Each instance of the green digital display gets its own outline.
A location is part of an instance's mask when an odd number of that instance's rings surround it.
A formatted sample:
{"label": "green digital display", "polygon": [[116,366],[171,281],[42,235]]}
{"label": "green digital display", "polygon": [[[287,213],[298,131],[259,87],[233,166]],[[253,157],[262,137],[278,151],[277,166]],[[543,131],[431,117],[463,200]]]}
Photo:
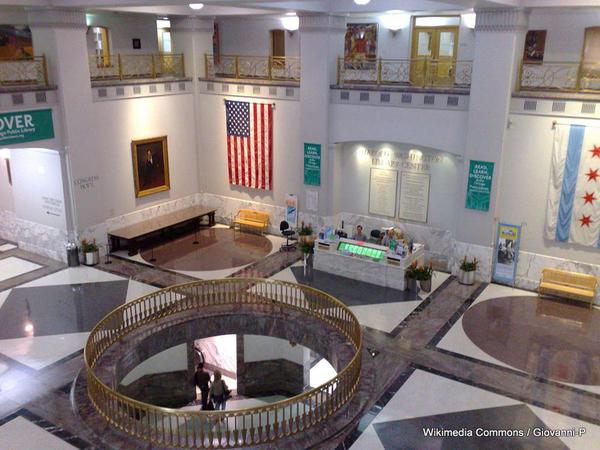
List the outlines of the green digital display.
{"label": "green digital display", "polygon": [[339,242],[337,250],[343,253],[353,254],[359,256],[367,257],[377,261],[381,260],[385,256],[385,251],[357,244],[353,244],[348,242]]}

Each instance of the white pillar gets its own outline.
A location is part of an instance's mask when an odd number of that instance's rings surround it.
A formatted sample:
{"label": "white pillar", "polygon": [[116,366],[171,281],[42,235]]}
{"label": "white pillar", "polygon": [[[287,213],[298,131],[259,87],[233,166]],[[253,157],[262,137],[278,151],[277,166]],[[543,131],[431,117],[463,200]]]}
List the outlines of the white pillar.
{"label": "white pillar", "polygon": [[[321,186],[304,186],[303,192],[299,192],[299,206],[301,211],[307,212],[305,206],[306,190],[317,190],[319,194],[319,202],[318,215],[328,215],[331,211],[329,191],[332,185],[331,181],[328,176],[330,163],[329,138],[329,119],[330,85],[336,82],[336,65],[337,57],[343,54],[344,36],[346,29],[344,17],[321,15],[300,16],[300,46],[301,68],[300,101],[300,131],[301,143],[312,143],[321,145]],[[303,147],[296,151],[303,152]],[[298,169],[303,171],[303,166]]]}
{"label": "white pillar", "polygon": [[[489,246],[493,240],[495,216],[495,208],[502,161],[502,151],[507,128],[508,115],[517,67],[518,44],[527,27],[527,17],[523,11],[514,9],[477,10],[477,21],[475,31],[474,61],[470,94],[468,123],[462,185],[461,212],[458,219],[456,236],[458,240],[480,245]],[[470,160],[478,160],[494,162],[493,183],[489,211],[483,212],[465,208],[467,182]]]}
{"label": "white pillar", "polygon": [[205,78],[205,54],[212,54],[213,50],[213,19],[201,18],[194,16],[175,19],[171,22],[171,28],[173,44],[173,49],[175,53],[183,53],[184,57],[186,72],[186,76],[192,77],[196,83],[199,78]]}
{"label": "white pillar", "polygon": [[28,22],[32,32],[33,42],[36,53],[45,55],[47,59],[49,83],[57,86],[57,96],[62,126],[61,133],[63,146],[67,155],[61,155],[61,162],[65,184],[65,202],[67,218],[71,219],[66,227],[71,239],[75,238],[83,215],[84,226],[103,221],[98,215],[101,210],[98,206],[104,202],[100,189],[84,197],[78,198],[78,192],[73,192],[72,177],[89,173],[91,167],[98,174],[103,163],[102,156],[87,151],[93,128],[92,97],[86,40],[86,27],[85,12],[66,9],[30,9],[28,13]]}

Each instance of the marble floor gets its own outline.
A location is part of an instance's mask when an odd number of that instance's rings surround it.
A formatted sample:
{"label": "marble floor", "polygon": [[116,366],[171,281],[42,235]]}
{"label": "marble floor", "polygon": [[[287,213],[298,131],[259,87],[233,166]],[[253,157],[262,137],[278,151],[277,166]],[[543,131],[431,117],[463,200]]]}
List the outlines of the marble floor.
{"label": "marble floor", "polygon": [[[423,448],[553,448],[592,449],[600,442],[600,393],[598,386],[581,384],[579,378],[557,380],[552,372],[526,373],[527,368],[493,349],[493,336],[510,341],[524,333],[517,326],[514,336],[505,330],[515,324],[506,320],[506,308],[484,302],[499,297],[523,298],[523,306],[535,300],[535,293],[484,283],[464,287],[448,274],[436,272],[431,293],[410,293],[393,291],[315,271],[305,272],[298,252],[278,252],[277,244],[269,254],[223,275],[217,271],[191,275],[119,257],[95,267],[66,268],[61,264],[6,245],[15,244],[0,241],[0,262],[5,269],[0,278],[0,449],[111,448],[87,428],[72,410],[69,395],[73,380],[82,366],[82,347],[91,325],[107,310],[158,288],[213,275],[241,277],[264,277],[312,285],[337,297],[351,308],[363,326],[363,344],[374,378],[368,394],[368,404],[355,428],[341,440],[323,447],[340,450]],[[585,349],[600,343],[593,324],[597,310],[569,310],[544,306],[535,320],[560,321],[563,332],[556,331],[546,344],[558,350],[568,347],[570,338],[585,336]],[[274,402],[273,398],[230,401],[229,407]],[[476,334],[480,327],[490,327],[489,333]],[[457,434],[453,437],[443,436],[441,429]],[[490,436],[494,430],[504,430],[502,435]],[[521,354],[517,347],[511,358]],[[467,436],[469,431],[484,436]]]}

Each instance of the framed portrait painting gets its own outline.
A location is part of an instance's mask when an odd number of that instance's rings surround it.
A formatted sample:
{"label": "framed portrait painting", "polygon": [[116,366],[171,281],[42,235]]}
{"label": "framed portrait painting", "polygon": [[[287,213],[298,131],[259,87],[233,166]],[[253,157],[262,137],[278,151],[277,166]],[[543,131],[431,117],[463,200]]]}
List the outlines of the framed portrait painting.
{"label": "framed portrait painting", "polygon": [[148,139],[138,140],[133,140],[131,144],[135,189],[136,197],[142,197],[170,189],[170,184],[167,141],[167,136],[162,136]]}
{"label": "framed portrait painting", "polygon": [[529,30],[526,35],[524,47],[523,63],[533,63],[542,64],[544,57],[546,36],[547,30]]}
{"label": "framed portrait painting", "polygon": [[377,53],[377,23],[359,23],[357,24],[347,24],[347,28],[345,36],[344,59],[346,68],[365,69],[374,67],[376,63]]}

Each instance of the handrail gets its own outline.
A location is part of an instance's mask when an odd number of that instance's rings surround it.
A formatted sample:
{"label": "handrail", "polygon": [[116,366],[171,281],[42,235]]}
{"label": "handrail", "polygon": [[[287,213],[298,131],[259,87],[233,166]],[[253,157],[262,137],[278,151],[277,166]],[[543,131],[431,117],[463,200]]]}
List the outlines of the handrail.
{"label": "handrail", "polygon": [[[248,446],[271,442],[304,431],[335,413],[354,396],[360,379],[362,346],[362,332],[358,320],[344,304],[326,293],[307,286],[272,280],[245,278],[228,278],[230,279],[198,281],[166,288],[123,305],[105,316],[92,330],[84,348],[84,360],[88,383],[88,395],[97,411],[113,426],[133,436],[160,445],[194,448],[226,448],[234,446]],[[221,411],[185,411],[155,406],[129,398],[107,385],[114,384],[113,380],[105,380],[96,372],[97,364],[111,346],[143,326],[150,324],[160,329],[160,320],[182,313],[208,307],[240,304],[277,306],[306,314],[336,329],[349,341],[355,352],[350,362],[329,382],[288,399],[259,407]]]}
{"label": "handrail", "polygon": [[151,79],[173,77],[185,77],[184,54],[158,53],[160,54],[127,54],[105,55],[95,55],[89,56],[89,62],[90,76],[92,81],[110,80],[116,80],[149,78]]}
{"label": "handrail", "polygon": [[354,83],[384,85],[400,85],[426,87],[459,87],[466,88],[470,87],[473,61],[469,60],[419,58],[407,59],[390,59],[384,58],[362,59],[350,59],[339,57],[337,65],[337,82],[339,86],[345,83]]}
{"label": "handrail", "polygon": [[0,58],[0,86],[39,86],[43,87],[48,86],[48,80],[47,65],[45,55],[36,56],[17,58]]}
{"label": "handrail", "polygon": [[294,81],[300,81],[300,58],[288,56],[261,56],[239,55],[219,55],[205,54],[205,77],[208,79],[221,78],[244,79],[267,80]]}
{"label": "handrail", "polygon": [[579,61],[554,61],[532,62],[521,61],[518,75],[517,90],[522,91],[542,91],[565,92],[596,92],[600,91],[600,63]]}

